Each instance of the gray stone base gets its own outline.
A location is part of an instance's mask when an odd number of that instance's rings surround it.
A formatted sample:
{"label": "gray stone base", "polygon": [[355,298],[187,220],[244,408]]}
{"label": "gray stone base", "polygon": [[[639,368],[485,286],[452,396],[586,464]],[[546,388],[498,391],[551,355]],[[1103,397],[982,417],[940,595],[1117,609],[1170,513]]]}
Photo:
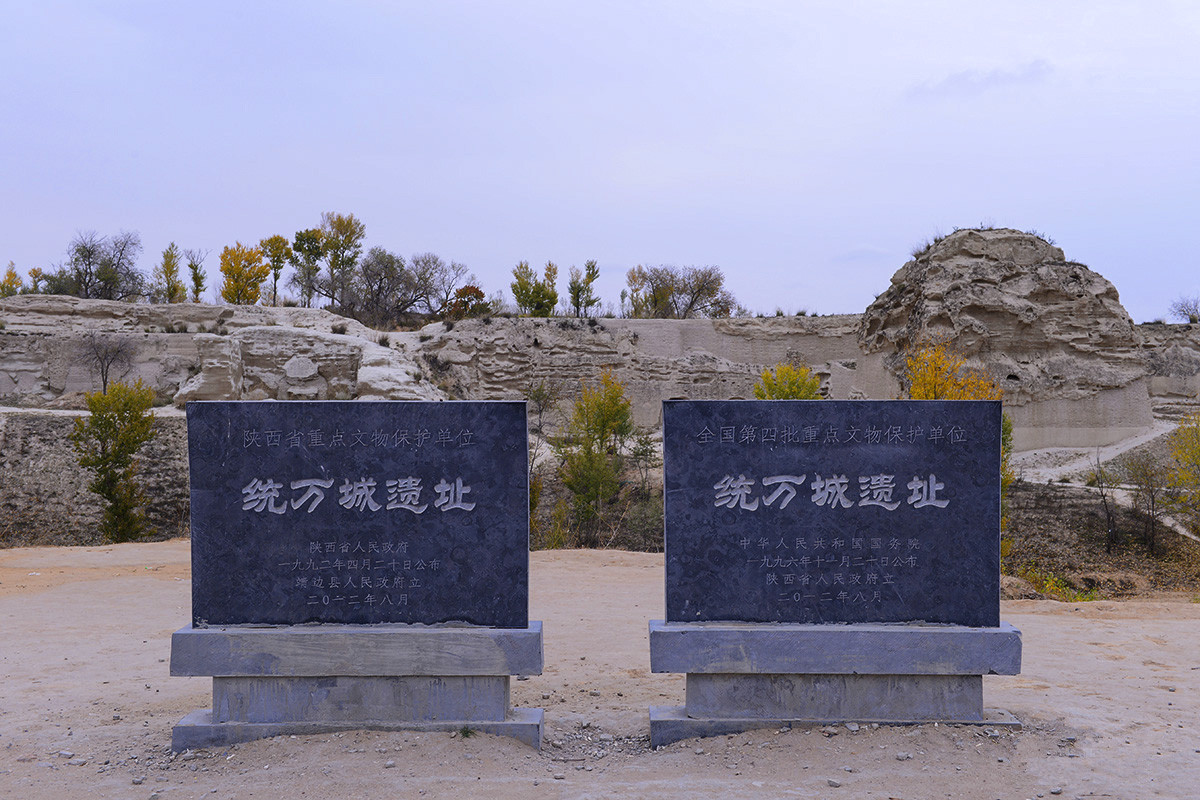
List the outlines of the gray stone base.
{"label": "gray stone base", "polygon": [[213,676],[213,707],[192,713],[174,729],[173,749],[218,746],[285,734],[303,734],[360,729],[431,731],[470,729],[514,737],[540,750],[543,710],[509,708],[510,675],[540,674],[543,666],[542,625],[535,621],[524,629],[500,629],[455,625],[436,626],[394,625],[235,626],[196,629],[188,626],[173,634],[171,666],[172,675]]}
{"label": "gray stone base", "polygon": [[987,715],[983,706],[983,674],[1018,674],[1021,660],[1021,633],[1005,622],[995,628],[916,624],[866,624],[832,625],[713,622],[686,623],[650,621],[650,651],[652,672],[681,672],[687,674],[686,705],[680,708],[656,707],[651,710],[651,742],[657,746],[684,738],[715,735],[766,727],[847,722],[901,724],[940,722],[955,724],[1005,724],[997,714]]}
{"label": "gray stone base", "polygon": [[466,727],[478,732],[514,738],[536,749],[540,749],[543,729],[544,710],[540,708],[515,708],[510,711],[507,719],[499,721],[457,721],[445,720],[422,722],[386,722],[382,721],[336,722],[322,721],[261,723],[239,722],[214,722],[212,709],[199,709],[189,714],[172,729],[172,748],[176,753],[188,749],[215,748],[282,735],[306,735],[357,730],[407,731],[422,732],[453,731]]}
{"label": "gray stone base", "polygon": [[[843,719],[750,718],[695,719],[688,716],[683,706],[650,706],[650,738],[652,747],[665,746],[684,739],[725,735],[759,729],[825,725],[841,723]],[[1021,723],[1009,712],[998,709],[985,709],[980,720],[943,720],[942,724],[983,725],[1013,729],[1021,729]],[[889,720],[876,722],[892,725],[928,723],[928,720]]]}

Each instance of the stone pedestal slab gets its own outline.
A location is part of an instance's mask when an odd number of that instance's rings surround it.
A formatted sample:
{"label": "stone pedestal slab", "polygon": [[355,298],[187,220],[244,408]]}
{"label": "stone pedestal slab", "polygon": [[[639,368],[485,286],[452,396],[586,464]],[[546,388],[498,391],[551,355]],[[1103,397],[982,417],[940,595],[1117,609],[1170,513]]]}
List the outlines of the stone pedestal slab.
{"label": "stone pedestal slab", "polygon": [[217,746],[271,736],[369,728],[388,730],[455,730],[465,727],[515,738],[540,748],[542,709],[511,709],[509,702],[509,676],[540,674],[543,667],[541,622],[533,622],[525,629],[507,629],[454,626],[358,625],[185,627],[172,636],[171,674],[176,675],[213,675],[213,706],[188,715],[173,731],[173,749]]}
{"label": "stone pedestal slab", "polygon": [[983,708],[982,674],[1018,674],[1021,657],[1020,632],[1005,622],[997,628],[968,628],[950,625],[887,624],[814,625],[705,622],[707,623],[650,622],[651,669],[655,672],[682,672],[687,674],[686,706],[651,708],[651,745],[658,746],[688,737],[717,735],[762,727],[847,722],[902,724],[936,721],[951,723],[1014,725],[1016,721],[1002,712],[989,712]]}
{"label": "stone pedestal slab", "polygon": [[848,624],[788,624],[723,622],[667,622],[652,620],[649,627],[652,671],[692,673],[923,674],[1019,674],[1021,658],[1020,632],[1004,621],[997,628],[971,628],[954,625],[860,623]]}
{"label": "stone pedestal slab", "polygon": [[371,721],[345,722],[298,722],[276,723],[235,722],[213,723],[212,709],[198,709],[185,716],[172,732],[172,748],[176,753],[191,749],[224,747],[229,745],[282,735],[307,735],[358,730],[410,731],[417,732],[446,732],[459,730],[465,725],[478,732],[514,738],[540,751],[545,712],[540,708],[512,708],[504,721],[415,721],[393,722]]}
{"label": "stone pedestal slab", "polygon": [[283,626],[252,625],[197,628],[189,625],[172,634],[171,674],[179,676],[220,675],[224,676],[419,675],[528,675],[542,673],[542,622],[534,621],[524,628],[496,628],[471,626],[383,624],[376,625],[334,624]]}

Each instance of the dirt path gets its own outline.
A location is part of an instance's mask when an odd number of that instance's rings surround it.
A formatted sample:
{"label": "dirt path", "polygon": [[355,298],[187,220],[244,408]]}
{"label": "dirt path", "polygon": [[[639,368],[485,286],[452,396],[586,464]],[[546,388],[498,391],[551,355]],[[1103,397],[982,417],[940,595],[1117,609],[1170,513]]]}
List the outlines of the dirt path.
{"label": "dirt path", "polygon": [[1022,798],[1046,797],[1193,798],[1200,783],[1200,606],[1183,597],[1070,605],[1044,601],[1005,602],[1002,616],[1024,631],[1024,668],[1021,676],[985,679],[986,703],[1013,711],[1027,726],[1017,734],[946,725],[902,728],[766,731],[684,742],[656,752],[647,748],[647,705],[683,702],[683,678],[649,673],[646,622],[663,614],[661,555],[595,551],[539,552],[532,556],[531,617],[545,621],[546,673],[512,685],[515,703],[546,708],[547,744],[540,754],[507,739],[367,732],[269,740],[170,758],[170,727],[187,712],[208,703],[209,680],[168,676],[169,639],[189,616],[188,542],[179,541],[98,548],[32,548],[0,552],[0,796],[18,798],[348,798],[473,797],[506,798]]}
{"label": "dirt path", "polygon": [[[1174,420],[1157,419],[1148,433],[1107,446],[1090,450],[1067,448],[1049,448],[1019,453],[1013,456],[1013,468],[1020,479],[1033,483],[1046,483],[1066,481],[1066,485],[1097,491],[1078,476],[1091,472],[1098,457],[1102,464],[1108,462],[1126,452],[1174,431],[1178,425]],[[1161,514],[1160,521],[1165,528],[1181,536],[1200,542],[1200,537],[1195,534],[1181,521],[1168,514]],[[1133,487],[1119,486],[1114,489],[1113,497],[1118,504],[1127,508],[1133,508],[1135,500]]]}

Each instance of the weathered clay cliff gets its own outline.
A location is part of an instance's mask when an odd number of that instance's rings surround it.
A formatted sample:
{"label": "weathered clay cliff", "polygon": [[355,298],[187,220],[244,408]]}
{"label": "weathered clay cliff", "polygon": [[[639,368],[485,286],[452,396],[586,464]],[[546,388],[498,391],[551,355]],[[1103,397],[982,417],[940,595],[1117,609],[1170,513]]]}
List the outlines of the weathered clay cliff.
{"label": "weathered clay cliff", "polygon": [[1004,399],[1015,425],[1018,450],[1037,446],[1107,444],[1146,429],[1151,423],[1147,366],[1140,335],[1110,282],[1084,265],[1066,260],[1062,250],[1036,236],[1011,229],[957,231],[929,247],[894,273],[890,287],[876,298],[863,315],[859,337],[864,352],[884,355],[884,363],[894,376],[902,373],[905,354],[916,344],[933,337],[947,337],[974,365],[987,371],[1004,390]]}
{"label": "weathered clay cliff", "polygon": [[841,316],[718,320],[542,319],[479,319],[462,321],[448,328],[441,324],[429,325],[403,347],[415,348],[429,366],[433,379],[455,396],[472,399],[524,398],[531,383],[543,380],[560,383],[569,395],[577,391],[581,381],[594,381],[603,370],[611,370],[625,386],[639,425],[657,426],[663,398],[710,399],[749,398],[763,368],[786,361],[812,365],[822,378],[825,392],[832,398],[894,397],[896,382],[870,357],[861,353],[854,338],[858,316]]}
{"label": "weathered clay cliff", "polygon": [[[99,376],[86,351],[97,335],[128,346],[131,363],[117,366],[114,379],[141,380],[156,389],[159,404],[182,407],[190,400],[380,399],[418,400],[520,398],[539,380],[558,382],[569,396],[608,368],[624,383],[639,425],[658,425],[661,399],[749,398],[761,369],[786,360],[815,367],[828,398],[898,398],[904,351],[926,336],[944,334],[1004,387],[1006,409],[1014,420],[1016,448],[1105,445],[1147,429],[1153,399],[1193,404],[1200,396],[1200,325],[1132,324],[1110,282],[1039,238],[1012,230],[956,231],[904,265],[864,315],[714,320],[479,319],[429,325],[418,331],[384,334],[328,312],[310,309],[214,306],[201,304],[137,305],[63,297],[21,296],[0,300],[0,407],[0,468],[0,545],[7,530],[39,530],[49,540],[87,541],[77,530],[96,531],[100,509],[66,439],[78,412],[46,409],[81,409],[83,393],[99,389]],[[165,534],[181,531],[187,515],[186,435],[181,412],[162,409],[159,436],[143,455],[151,523]]]}
{"label": "weathered clay cliff", "polygon": [[1193,401],[1200,397],[1200,325],[1182,324],[1147,323],[1138,326],[1141,339],[1141,351],[1148,370],[1152,397],[1175,401]]}
{"label": "weathered clay cliff", "polygon": [[544,379],[561,383],[569,395],[608,368],[625,384],[639,425],[656,426],[662,398],[749,398],[760,370],[783,360],[809,364],[821,375],[826,397],[887,399],[900,396],[903,352],[923,336],[944,334],[1001,384],[1016,430],[1016,447],[1104,444],[1136,434],[1149,425],[1152,396],[1191,401],[1200,396],[1200,325],[1133,325],[1110,282],[1036,236],[1005,229],[955,232],[904,265],[863,315],[714,320],[536,319],[486,318],[428,325],[419,331],[382,333],[319,309],[210,306],[205,304],[137,305],[34,295],[0,300],[0,406],[81,408],[82,393],[99,388],[99,375],[83,355],[92,332],[124,340],[135,352],[130,367],[115,377],[142,380],[156,389],[161,404],[201,399],[491,399],[524,397],[531,383]]}
{"label": "weathered clay cliff", "polygon": [[[24,409],[0,414],[0,548],[14,542],[48,544],[99,544],[103,502],[87,490],[92,475],[81,467],[68,439],[76,420],[87,412]],[[161,410],[156,415],[156,436],[139,454],[138,479],[148,500],[145,510],[148,526],[163,537],[187,535],[189,508],[186,423],[181,413]]]}
{"label": "weathered clay cliff", "polygon": [[104,343],[121,342],[130,352],[129,364],[117,363],[112,378],[131,381],[137,379],[154,388],[161,401],[172,401],[180,407],[190,399],[443,399],[445,395],[421,377],[422,365],[380,341],[379,334],[354,321],[315,309],[215,306],[199,304],[140,305],[54,296],[29,295],[0,300],[0,404],[35,406],[79,406],[79,394],[99,389],[99,374],[88,356],[93,337],[100,336]]}

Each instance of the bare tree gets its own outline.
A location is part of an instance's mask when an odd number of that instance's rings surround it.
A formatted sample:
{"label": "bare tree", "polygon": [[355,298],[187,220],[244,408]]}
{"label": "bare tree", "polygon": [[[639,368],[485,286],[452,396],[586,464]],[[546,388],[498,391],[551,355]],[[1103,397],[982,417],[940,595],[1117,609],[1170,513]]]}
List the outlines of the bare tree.
{"label": "bare tree", "polygon": [[445,314],[457,291],[464,282],[477,283],[472,277],[468,279],[468,269],[465,265],[458,262],[451,262],[447,264],[435,256],[438,263],[435,269],[428,273],[427,294],[427,305],[430,313],[441,315]]}
{"label": "bare tree", "polygon": [[145,295],[145,278],[136,267],[136,262],[142,251],[140,236],[135,232],[121,232],[108,238],[108,249],[99,274],[102,299],[131,301]]}
{"label": "bare tree", "polygon": [[121,232],[111,237],[103,237],[92,231],[76,235],[68,247],[68,261],[62,271],[62,276],[71,293],[82,298],[134,301],[146,293],[146,279],[135,266],[142,249],[140,237],[136,232]]}
{"label": "bare tree", "polygon": [[410,312],[424,295],[424,290],[418,286],[412,271],[408,267],[403,258],[380,247],[372,247],[359,264],[354,287],[356,318],[368,325],[378,327],[397,324],[401,317]]}
{"label": "bare tree", "polygon": [[101,268],[105,246],[105,240],[93,231],[78,233],[67,248],[69,255],[65,274],[73,280],[73,289],[71,293],[84,298],[98,297],[99,287],[98,273]]}
{"label": "bare tree", "polygon": [[713,317],[728,317],[735,302],[732,296],[724,287],[724,277],[720,268],[713,266],[704,267],[686,267],[681,270],[680,277],[676,284],[677,308],[676,316],[682,320],[698,316]]}
{"label": "bare tree", "polygon": [[656,267],[646,267],[639,265],[627,271],[628,292],[622,294],[631,302],[630,316],[646,318],[666,318],[685,319],[697,317],[729,317],[736,305],[736,300],[724,287],[724,276],[719,267],[711,266],[704,267],[663,265]]}
{"label": "bare tree", "polygon": [[1114,476],[1102,466],[1099,456],[1099,450],[1097,449],[1092,475],[1093,481],[1100,495],[1106,522],[1105,549],[1106,554],[1112,554],[1116,541],[1117,536],[1115,522]]}
{"label": "bare tree", "polygon": [[92,330],[86,334],[80,346],[80,357],[90,370],[99,377],[103,394],[107,394],[110,381],[119,381],[131,370],[136,350],[136,346],[131,338],[118,334],[104,333]]}
{"label": "bare tree", "polygon": [[1200,323],[1200,295],[1194,295],[1190,297],[1181,297],[1174,302],[1170,308],[1170,313],[1174,316],[1192,324]]}
{"label": "bare tree", "polygon": [[557,409],[559,403],[565,395],[565,388],[562,383],[551,379],[540,378],[535,381],[531,379],[526,388],[526,397],[529,408],[529,412],[533,418],[532,428],[540,435],[544,435],[545,416],[551,411]]}
{"label": "bare tree", "polygon": [[1168,500],[1170,477],[1168,468],[1147,453],[1134,453],[1126,458],[1123,469],[1126,480],[1135,487],[1135,506],[1142,512],[1145,520],[1144,537],[1150,554],[1155,556],[1157,545],[1156,537],[1158,523],[1163,511],[1163,506]]}
{"label": "bare tree", "polygon": [[534,420],[529,432],[536,434],[529,437],[528,452],[528,484],[530,488],[530,519],[531,533],[537,533],[540,537],[539,522],[536,512],[545,484],[544,478],[540,468],[543,457],[547,455],[547,437],[544,430],[544,418],[563,396],[563,385],[556,381],[544,379],[531,380],[526,387],[527,408]]}

